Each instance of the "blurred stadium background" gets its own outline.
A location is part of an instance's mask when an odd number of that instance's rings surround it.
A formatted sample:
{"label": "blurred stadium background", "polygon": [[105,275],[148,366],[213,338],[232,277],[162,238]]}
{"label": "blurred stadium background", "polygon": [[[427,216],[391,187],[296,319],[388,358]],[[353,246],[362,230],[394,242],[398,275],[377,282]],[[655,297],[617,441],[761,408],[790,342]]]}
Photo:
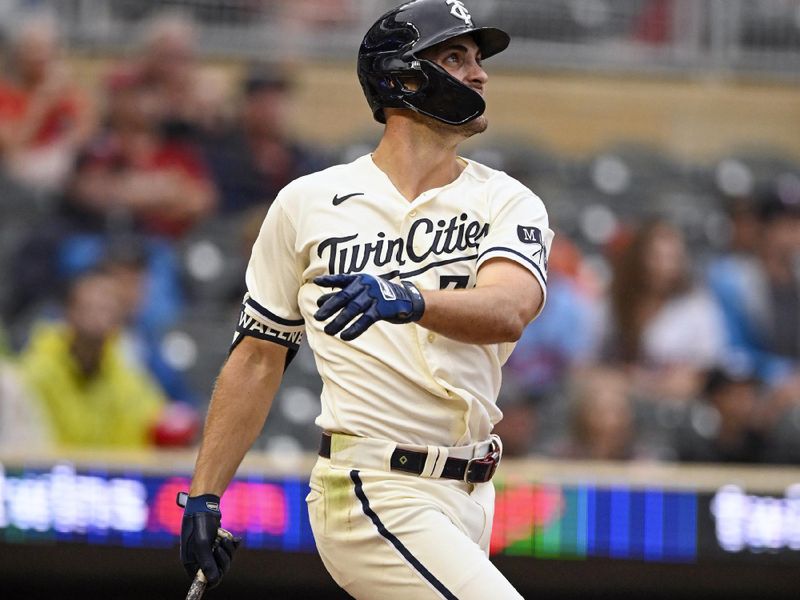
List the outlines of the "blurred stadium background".
{"label": "blurred stadium background", "polygon": [[[355,79],[354,56],[364,30],[393,0],[7,0],[0,4],[4,88],[0,86],[0,126],[21,118],[11,91],[22,31],[38,21],[58,25],[69,82],[89,98],[87,134],[63,152],[61,171],[35,147],[14,152],[0,145],[0,332],[7,340],[0,389],[0,591],[31,598],[98,593],[112,598],[177,597],[186,587],[176,551],[174,495],[191,473],[195,428],[231,339],[249,246],[271,198],[237,205],[237,166],[220,150],[239,151],[228,131],[253,93],[277,91],[282,97],[258,112],[285,124],[276,161],[296,161],[268,181],[366,154],[379,136]],[[467,156],[511,173],[543,197],[562,245],[551,259],[585,304],[604,304],[612,281],[614,252],[651,218],[663,219],[681,235],[694,279],[705,281],[712,266],[733,254],[757,250],[764,194],[783,203],[782,213],[794,217],[795,271],[800,274],[800,0],[478,0],[469,4],[478,23],[487,17],[513,34],[512,48],[488,63],[490,132],[466,145]],[[494,558],[525,596],[578,597],[796,597],[800,552],[800,346],[786,352],[786,380],[748,364],[745,370],[720,369],[727,382],[759,381],[762,404],[780,395],[764,453],[719,458],[731,463],[758,462],[757,466],[710,464],[700,449],[719,427],[723,409],[704,400],[630,396],[631,405],[599,402],[594,411],[630,411],[624,435],[634,438],[625,452],[596,457],[574,451],[567,441],[575,430],[573,378],[581,368],[604,361],[602,351],[554,347],[528,347],[508,374],[499,405],[512,417],[506,425],[511,450],[499,473]],[[157,357],[144,359],[171,399],[188,408],[157,434],[156,443],[140,449],[53,444],[34,436],[12,401],[14,365],[28,345],[33,324],[63,312],[63,287],[82,270],[114,260],[145,265],[151,320],[138,332]],[[306,348],[288,371],[270,418],[224,510],[246,535],[247,543],[224,587],[209,597],[340,598],[315,556],[303,510],[304,479],[319,437],[314,423],[321,384]],[[192,114],[168,115],[162,139],[190,146],[204,166],[186,171],[217,200],[178,223],[129,207],[97,206],[81,195],[91,175],[113,167],[96,148],[125,118],[122,98],[137,87],[150,42],[168,77],[172,62],[188,61],[196,86],[166,101],[201,107]],[[191,30],[185,46],[153,43],[163,21]],[[796,292],[793,313],[784,322],[800,326]],[[553,316],[560,328],[540,339],[573,333]],[[187,55],[157,55],[177,48]]]}

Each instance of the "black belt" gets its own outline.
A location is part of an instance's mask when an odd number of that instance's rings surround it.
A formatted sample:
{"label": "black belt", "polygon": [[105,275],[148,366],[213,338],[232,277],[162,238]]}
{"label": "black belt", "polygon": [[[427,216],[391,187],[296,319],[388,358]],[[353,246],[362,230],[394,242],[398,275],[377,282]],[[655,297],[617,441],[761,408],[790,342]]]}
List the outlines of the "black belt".
{"label": "black belt", "polygon": [[[500,460],[499,450],[493,443],[490,452],[484,457],[469,459],[462,459],[451,457],[447,458],[440,477],[474,483],[481,483],[491,481]],[[422,474],[428,456],[426,452],[413,451],[397,447],[392,454],[390,462],[391,469],[418,475]],[[331,452],[331,434],[323,432],[319,451],[319,455],[324,458],[330,458]]]}

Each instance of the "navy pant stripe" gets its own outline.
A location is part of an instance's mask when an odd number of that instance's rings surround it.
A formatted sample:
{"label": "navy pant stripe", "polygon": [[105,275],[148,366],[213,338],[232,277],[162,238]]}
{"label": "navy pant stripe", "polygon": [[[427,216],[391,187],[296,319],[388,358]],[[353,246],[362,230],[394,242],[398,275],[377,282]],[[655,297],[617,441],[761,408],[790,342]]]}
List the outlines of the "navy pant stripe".
{"label": "navy pant stripe", "polygon": [[402,543],[398,538],[388,531],[378,516],[369,505],[369,501],[364,492],[362,483],[357,470],[351,470],[350,476],[355,485],[355,493],[362,505],[364,514],[369,517],[378,530],[381,535],[392,544],[408,563],[414,567],[442,596],[448,600],[459,600],[456,596],[446,588],[444,584],[437,579]]}

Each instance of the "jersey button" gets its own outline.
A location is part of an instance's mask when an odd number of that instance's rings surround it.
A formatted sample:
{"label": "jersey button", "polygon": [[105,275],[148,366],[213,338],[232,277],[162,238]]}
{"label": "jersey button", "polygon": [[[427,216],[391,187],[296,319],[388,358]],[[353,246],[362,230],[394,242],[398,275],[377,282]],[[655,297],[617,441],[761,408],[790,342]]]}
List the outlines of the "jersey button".
{"label": "jersey button", "polygon": [[409,212],[409,216],[413,218],[417,216],[417,212],[416,210],[412,210]]}
{"label": "jersey button", "polygon": [[427,338],[427,339],[429,343],[433,343],[434,342],[436,338],[435,334],[431,333],[430,333]]}

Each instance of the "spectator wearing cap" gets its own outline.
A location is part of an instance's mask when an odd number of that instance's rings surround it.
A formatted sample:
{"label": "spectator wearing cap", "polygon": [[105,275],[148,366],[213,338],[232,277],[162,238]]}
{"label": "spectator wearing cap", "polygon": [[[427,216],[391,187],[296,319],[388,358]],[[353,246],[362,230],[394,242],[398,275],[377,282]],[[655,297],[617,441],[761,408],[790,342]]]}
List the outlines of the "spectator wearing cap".
{"label": "spectator wearing cap", "polygon": [[205,154],[220,195],[220,211],[224,214],[241,213],[255,207],[267,207],[283,187],[298,177],[324,168],[326,161],[320,153],[293,139],[287,129],[288,107],[293,89],[293,83],[284,68],[278,65],[258,64],[250,67],[242,85],[240,106],[232,125],[218,134],[209,136],[204,143]]}

